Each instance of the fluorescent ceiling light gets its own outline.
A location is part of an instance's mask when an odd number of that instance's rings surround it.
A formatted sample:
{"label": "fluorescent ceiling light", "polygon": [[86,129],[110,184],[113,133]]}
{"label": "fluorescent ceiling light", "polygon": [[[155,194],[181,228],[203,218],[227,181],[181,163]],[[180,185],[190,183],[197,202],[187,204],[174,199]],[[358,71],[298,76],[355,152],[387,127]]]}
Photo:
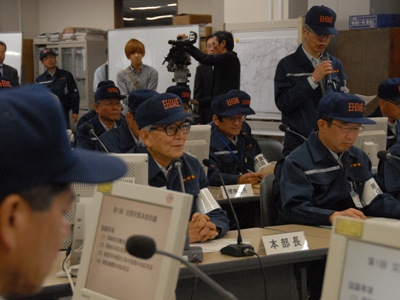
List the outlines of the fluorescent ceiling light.
{"label": "fluorescent ceiling light", "polygon": [[133,21],[137,19],[133,18],[130,18],[124,17],[123,20],[126,21]]}
{"label": "fluorescent ceiling light", "polygon": [[164,15],[164,16],[148,17],[147,16],[146,20],[156,20],[166,18],[171,18],[174,16],[172,15]]}
{"label": "fluorescent ceiling light", "polygon": [[177,6],[177,3],[173,3],[171,4],[167,4],[168,8],[169,7]]}
{"label": "fluorescent ceiling light", "polygon": [[136,10],[152,10],[161,8],[161,6],[150,6],[146,7],[132,7],[129,9],[133,11]]}

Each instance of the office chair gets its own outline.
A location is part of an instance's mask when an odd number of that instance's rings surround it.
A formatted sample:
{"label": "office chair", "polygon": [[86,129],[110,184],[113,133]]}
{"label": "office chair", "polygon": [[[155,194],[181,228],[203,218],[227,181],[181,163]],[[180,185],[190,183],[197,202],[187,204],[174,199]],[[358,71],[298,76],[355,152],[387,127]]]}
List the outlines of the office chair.
{"label": "office chair", "polygon": [[267,138],[263,137],[265,138],[258,138],[256,139],[261,149],[261,151],[264,155],[267,160],[271,162],[272,161],[277,161],[283,158],[282,152],[283,148],[283,144],[277,140],[272,138]]}
{"label": "office chair", "polygon": [[273,185],[275,178],[275,174],[271,174],[266,176],[261,180],[260,185],[260,201],[261,223],[261,227],[271,226],[276,225],[279,217],[278,209],[273,195]]}

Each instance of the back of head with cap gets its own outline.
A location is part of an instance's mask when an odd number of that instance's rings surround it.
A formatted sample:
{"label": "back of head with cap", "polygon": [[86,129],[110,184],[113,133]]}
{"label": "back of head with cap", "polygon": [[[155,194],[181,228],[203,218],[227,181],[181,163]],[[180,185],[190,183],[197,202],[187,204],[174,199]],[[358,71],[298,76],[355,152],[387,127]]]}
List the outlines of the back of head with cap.
{"label": "back of head with cap", "polygon": [[179,96],[181,99],[183,103],[189,103],[191,99],[191,91],[189,86],[185,85],[174,85],[176,86],[171,86],[167,88],[166,93],[171,93]]}
{"label": "back of head with cap", "polygon": [[379,86],[378,91],[378,97],[384,99],[391,100],[400,103],[400,78],[389,78],[381,83]]}
{"label": "back of head with cap", "polygon": [[183,120],[193,115],[192,114],[184,112],[183,104],[181,99],[177,95],[169,93],[161,93],[153,96],[145,101],[137,108],[136,113],[136,121],[138,125],[139,129],[141,129],[149,125],[166,124],[170,124],[178,121]]}
{"label": "back of head with cap", "polygon": [[0,135],[3,141],[0,151],[0,197],[37,186],[52,183],[88,182],[93,183],[109,182],[123,176],[127,171],[125,163],[118,158],[91,151],[79,150],[71,150],[69,141],[66,132],[66,125],[61,107],[43,85],[28,85],[15,89],[8,89],[0,93],[0,110],[2,114],[0,121]]}
{"label": "back of head with cap", "polygon": [[141,104],[146,100],[150,98],[155,95],[158,95],[159,93],[151,89],[139,89],[137,90],[133,90],[129,93],[128,100],[128,106],[131,113],[135,113],[140,104]]}
{"label": "back of head with cap", "polygon": [[246,114],[250,111],[249,108],[243,107],[241,100],[242,98],[246,98],[243,93],[239,90],[230,90],[227,94],[223,94],[218,96],[213,99],[211,105],[211,109],[213,114],[219,116],[231,116],[239,114]]}
{"label": "back of head with cap", "polygon": [[364,124],[375,124],[375,121],[364,117],[365,102],[359,97],[353,94],[347,93],[330,93],[322,97],[318,105],[318,119],[322,119],[326,117],[339,120],[347,123]]}
{"label": "back of head with cap", "polygon": [[310,8],[306,15],[305,20],[305,24],[309,26],[315,33],[320,34],[330,34],[337,35],[338,33],[337,29],[335,28],[336,14],[333,10],[323,5],[319,6],[314,6]]}

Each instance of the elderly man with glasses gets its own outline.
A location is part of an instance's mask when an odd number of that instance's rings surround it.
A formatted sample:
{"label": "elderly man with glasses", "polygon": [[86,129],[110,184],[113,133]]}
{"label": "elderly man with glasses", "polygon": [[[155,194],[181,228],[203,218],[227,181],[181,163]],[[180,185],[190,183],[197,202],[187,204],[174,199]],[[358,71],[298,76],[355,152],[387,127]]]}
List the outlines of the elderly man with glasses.
{"label": "elderly man with glasses", "polygon": [[[190,242],[203,242],[224,236],[229,228],[229,221],[224,210],[218,207],[204,214],[202,214],[196,210],[196,202],[201,190],[207,188],[208,184],[207,177],[201,164],[196,158],[184,153],[184,148],[188,133],[190,132],[191,124],[188,119],[192,115],[184,111],[182,101],[179,96],[171,93],[165,93],[153,96],[138,106],[136,113],[136,121],[139,128],[139,137],[145,148],[141,146],[136,147],[132,152],[141,153],[148,153],[149,157],[149,185],[192,194],[194,198],[188,229]],[[180,168],[173,164],[175,159],[179,159]]]}
{"label": "elderly man with glasses", "polygon": [[[214,98],[211,104],[211,108],[213,115],[212,119],[214,124],[210,141],[210,152],[209,156],[212,164],[219,169],[225,184],[247,184],[245,183],[255,184],[259,182],[266,174],[262,172],[255,172],[255,156],[261,155],[261,150],[256,140],[248,135],[242,130],[243,122],[246,116],[255,113],[253,109],[243,103],[243,98],[249,101],[249,97],[245,92],[238,90],[233,90],[228,93]],[[208,170],[208,178],[211,186],[219,186],[223,183],[215,170]]]}
{"label": "elderly man with glasses", "polygon": [[[316,109],[321,98],[326,94],[334,92],[347,92],[346,83],[347,77],[342,64],[338,59],[333,56],[326,53],[326,49],[334,35],[339,34],[335,27],[336,13],[330,8],[323,6],[313,6],[307,13],[305,19],[305,23],[302,30],[302,35],[304,39],[303,44],[299,46],[295,52],[283,58],[278,64],[276,71],[274,80],[275,92],[275,104],[282,113],[282,122],[287,125],[292,131],[296,132],[305,137],[309,135],[312,130],[316,128]],[[285,157],[294,149],[303,143],[304,139],[297,135],[287,132],[284,141],[284,149],[283,153]]]}

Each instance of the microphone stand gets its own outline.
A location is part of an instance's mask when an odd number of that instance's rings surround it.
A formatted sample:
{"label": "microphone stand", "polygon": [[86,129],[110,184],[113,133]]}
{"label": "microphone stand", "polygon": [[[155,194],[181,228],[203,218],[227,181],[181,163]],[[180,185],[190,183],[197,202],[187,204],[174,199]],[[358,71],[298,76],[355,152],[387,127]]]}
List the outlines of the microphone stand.
{"label": "microphone stand", "polygon": [[[190,246],[190,242],[189,233],[187,229],[187,232],[184,249],[183,254],[183,256],[187,258],[187,261],[192,262],[202,262],[203,260],[203,252],[201,247],[197,246]],[[174,168],[178,170],[179,177],[181,186],[181,190],[184,194],[185,192],[183,178],[181,170],[182,165],[182,161],[178,158],[174,158],[171,163],[173,167]]]}
{"label": "microphone stand", "polygon": [[237,257],[248,256],[252,256],[254,253],[254,247],[247,244],[243,244],[240,228],[239,222],[236,214],[231,200],[228,195],[224,181],[221,174],[216,167],[209,163],[209,160],[203,160],[203,163],[208,167],[215,171],[218,175],[221,181],[227,198],[234,217],[235,221],[238,231],[237,244],[231,244],[221,248],[220,252],[227,255]]}
{"label": "microphone stand", "polygon": [[109,152],[105,145],[103,143],[99,138],[94,131],[93,126],[92,127],[89,123],[85,123],[83,126],[83,128],[87,134],[92,135],[93,135],[105,151],[105,152],[109,154]]}

